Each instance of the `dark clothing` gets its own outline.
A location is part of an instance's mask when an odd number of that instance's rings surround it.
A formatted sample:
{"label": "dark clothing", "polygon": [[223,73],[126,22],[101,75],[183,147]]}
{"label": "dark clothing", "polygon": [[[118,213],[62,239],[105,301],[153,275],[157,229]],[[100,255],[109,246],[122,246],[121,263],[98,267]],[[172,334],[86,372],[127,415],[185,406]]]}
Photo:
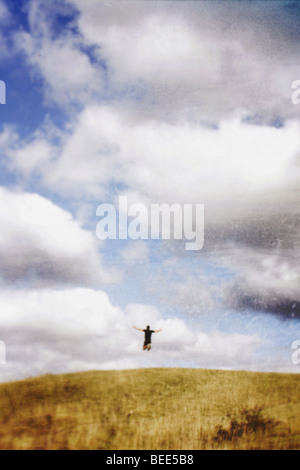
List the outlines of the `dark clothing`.
{"label": "dark clothing", "polygon": [[144,330],[143,330],[145,334],[145,338],[144,345],[151,344],[151,336],[153,332],[154,334],[154,330],[146,329]]}

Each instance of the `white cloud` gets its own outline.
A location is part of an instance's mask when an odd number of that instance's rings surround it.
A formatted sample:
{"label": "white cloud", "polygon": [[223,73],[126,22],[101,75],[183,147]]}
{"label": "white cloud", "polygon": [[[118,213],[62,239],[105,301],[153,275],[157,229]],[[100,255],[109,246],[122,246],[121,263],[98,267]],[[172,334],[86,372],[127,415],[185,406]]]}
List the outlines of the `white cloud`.
{"label": "white cloud", "polygon": [[93,99],[95,93],[101,93],[103,86],[103,79],[101,68],[94,67],[88,55],[83,50],[83,44],[79,35],[74,35],[71,31],[71,27],[65,27],[56,35],[54,35],[56,16],[67,17],[75,12],[69,5],[54,1],[47,5],[37,0],[31,0],[28,4],[28,12],[29,33],[22,30],[14,31],[14,50],[21,54],[38,77],[43,79],[45,96],[46,100],[67,108],[73,102],[84,102]]}
{"label": "white cloud", "polygon": [[129,304],[126,308],[126,313],[129,320],[133,325],[142,328],[146,327],[148,324],[153,329],[158,329],[158,323],[160,319],[160,313],[158,309],[154,306],[150,305],[136,304]]}
{"label": "white cloud", "polygon": [[241,363],[247,364],[248,368],[250,366],[259,368],[254,355],[256,351],[261,345],[261,341],[258,335],[242,335],[234,333],[222,333],[218,331],[215,331],[210,334],[203,333],[199,334],[194,344],[186,346],[186,350],[190,351],[192,347],[196,353],[201,357],[200,362],[203,364],[208,363],[211,365],[215,363],[221,363],[223,367],[232,368],[238,357],[241,359]]}
{"label": "white cloud", "polygon": [[[277,7],[271,18],[268,9],[258,5],[241,5],[231,8],[226,4],[202,4],[182,2],[171,3],[167,2],[125,2],[107,2],[72,0],[62,6],[60,2],[51,2],[52,6],[38,0],[30,0],[28,11],[30,33],[15,33],[15,45],[26,55],[28,62],[45,80],[47,98],[67,107],[71,102],[90,103],[107,98],[121,100],[129,112],[141,118],[147,116],[152,119],[175,120],[189,119],[214,123],[240,109],[265,122],[271,122],[279,117],[286,118],[297,118],[297,109],[291,102],[291,83],[298,78],[300,71],[297,61],[298,51],[292,39],[276,26],[276,22],[286,21],[285,10]],[[62,31],[54,33],[55,14],[72,14],[71,6],[78,9],[78,17]]]}
{"label": "white cloud", "polygon": [[[212,366],[225,367],[229,364],[242,367],[245,363],[254,363],[253,353],[260,347],[259,337],[243,335],[233,335],[217,332],[206,334],[195,328],[192,332],[182,320],[171,318],[163,319],[159,311],[151,305],[130,305],[123,311],[113,306],[104,292],[88,289],[78,289],[56,290],[51,289],[29,290],[2,290],[0,292],[1,318],[1,339],[6,342],[7,356],[7,365],[1,367],[1,381],[10,380],[33,375],[81,370],[117,368],[132,368],[148,366],[165,366],[176,360],[178,364],[189,365],[206,363]],[[143,334],[133,329],[134,322],[142,329],[148,324],[154,328],[162,328],[162,331],[153,337],[153,350],[149,354],[142,351]]]}
{"label": "white cloud", "polygon": [[78,101],[84,102],[91,99],[94,93],[102,90],[102,77],[100,72],[93,68],[87,55],[80,51],[80,45],[65,37],[54,41],[46,37],[34,37],[27,33],[19,33],[15,39],[17,49],[21,51],[26,56],[29,63],[36,72],[44,78],[46,86],[45,90],[47,99],[55,102],[62,106],[68,106],[69,102]]}
{"label": "white cloud", "polygon": [[[288,197],[298,184],[300,173],[295,158],[300,146],[299,127],[296,122],[288,122],[284,128],[251,125],[241,122],[241,116],[233,117],[229,120],[221,122],[219,130],[214,130],[190,123],[176,124],[143,121],[137,122],[128,120],[120,110],[104,106],[92,106],[86,108],[74,123],[69,134],[65,136],[59,149],[54,149],[59,155],[53,162],[50,157],[51,153],[43,137],[39,136],[38,141],[23,145],[9,153],[12,167],[27,176],[28,168],[40,175],[44,185],[61,193],[76,197],[79,194],[101,198],[113,180],[126,184],[129,191],[138,191],[152,202],[155,194],[155,200],[164,202],[233,203],[239,198],[239,203],[274,197]],[[42,167],[39,163],[48,154],[49,158]]]}
{"label": "white cloud", "polygon": [[72,4],[76,5],[80,13],[78,21],[79,29],[86,43],[97,47],[99,58],[106,62],[111,86],[120,89],[128,87],[141,89],[146,95],[140,106],[135,102],[135,110],[141,116],[149,115],[163,119],[177,119],[183,115],[211,121],[217,120],[241,108],[270,121],[279,115],[286,117],[297,117],[297,112],[290,102],[290,84],[300,72],[297,64],[297,50],[293,41],[288,39],[272,22],[284,21],[285,10],[278,8],[271,17],[268,9],[257,5],[241,5],[230,8],[228,4],[208,4],[180,2],[172,3],[160,2],[142,3],[130,2],[111,2],[100,4],[95,0],[87,2],[72,0]]}
{"label": "white cloud", "polygon": [[2,282],[7,283],[27,282],[37,285],[93,285],[114,280],[112,273],[105,271],[101,263],[98,251],[99,244],[91,233],[81,228],[79,222],[74,219],[70,213],[60,208],[48,200],[36,194],[12,192],[0,187],[0,203],[2,208],[0,216],[1,231],[0,238],[0,257],[1,261],[0,272]]}
{"label": "white cloud", "polygon": [[[13,168],[19,168],[21,172],[25,178],[29,178],[34,175],[38,168],[40,168],[45,164],[47,165],[49,161],[53,158],[53,150],[51,144],[42,138],[43,139],[37,139],[32,141],[23,147],[18,149],[14,153],[14,157]],[[6,129],[2,140],[4,140],[5,135],[8,131]],[[30,158],[27,157],[30,155]]]}

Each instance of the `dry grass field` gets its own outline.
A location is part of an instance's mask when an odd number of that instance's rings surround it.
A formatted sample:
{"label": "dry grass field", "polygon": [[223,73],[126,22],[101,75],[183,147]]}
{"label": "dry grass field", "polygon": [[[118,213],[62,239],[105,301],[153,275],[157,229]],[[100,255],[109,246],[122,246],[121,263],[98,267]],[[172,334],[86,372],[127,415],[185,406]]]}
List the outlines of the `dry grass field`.
{"label": "dry grass field", "polygon": [[300,449],[300,375],[185,369],[148,369],[142,370],[92,372],[55,376],[49,375],[20,382],[0,385],[0,449],[41,449],[109,449],[113,450],[142,449],[158,450],[231,449]]}

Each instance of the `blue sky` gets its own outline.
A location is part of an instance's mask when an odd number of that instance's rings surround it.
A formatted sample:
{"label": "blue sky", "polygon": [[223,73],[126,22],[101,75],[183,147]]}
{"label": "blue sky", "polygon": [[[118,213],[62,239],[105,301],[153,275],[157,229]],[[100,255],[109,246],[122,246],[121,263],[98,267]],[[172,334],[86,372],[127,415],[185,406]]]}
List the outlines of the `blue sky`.
{"label": "blue sky", "polygon": [[[0,0],[0,78],[7,86],[7,105],[0,105],[0,200],[2,204],[0,248],[0,331],[7,346],[7,364],[0,369],[2,381],[48,372],[153,366],[205,367],[300,372],[291,361],[291,343],[300,338],[300,301],[299,292],[300,224],[299,205],[300,159],[299,108],[291,102],[291,83],[300,78],[299,55],[299,6],[297,2],[127,2],[67,1],[46,3],[40,0],[21,2]],[[127,196],[130,204],[205,204],[205,246],[200,252],[186,252],[183,242],[152,240],[97,240],[96,233],[98,204],[116,204],[120,195]],[[143,328],[147,323],[164,330],[156,337],[152,355],[145,358],[140,347],[142,340],[131,327],[135,324]]]}

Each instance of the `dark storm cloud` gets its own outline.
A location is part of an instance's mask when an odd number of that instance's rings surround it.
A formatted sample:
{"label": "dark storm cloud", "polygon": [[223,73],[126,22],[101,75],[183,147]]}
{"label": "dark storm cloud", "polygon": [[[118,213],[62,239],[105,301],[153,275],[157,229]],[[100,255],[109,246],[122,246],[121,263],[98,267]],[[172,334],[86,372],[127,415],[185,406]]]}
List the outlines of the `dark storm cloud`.
{"label": "dark storm cloud", "polygon": [[300,310],[300,248],[300,244],[298,240],[298,244],[294,243],[294,248],[261,248],[232,244],[227,250],[222,247],[214,256],[220,260],[223,259],[224,264],[230,267],[236,275],[235,279],[224,285],[223,293],[226,306],[232,309],[241,310],[254,310],[272,313],[287,317],[294,317],[299,316]]}
{"label": "dark storm cloud", "polygon": [[284,318],[300,318],[300,301],[295,298],[290,297],[290,298],[282,296],[283,294],[274,289],[270,289],[264,290],[262,287],[259,292],[258,288],[254,289],[246,280],[240,279],[234,283],[233,287],[229,289],[225,304],[228,308],[240,311],[248,310],[249,311],[260,311],[273,314],[278,315]]}

